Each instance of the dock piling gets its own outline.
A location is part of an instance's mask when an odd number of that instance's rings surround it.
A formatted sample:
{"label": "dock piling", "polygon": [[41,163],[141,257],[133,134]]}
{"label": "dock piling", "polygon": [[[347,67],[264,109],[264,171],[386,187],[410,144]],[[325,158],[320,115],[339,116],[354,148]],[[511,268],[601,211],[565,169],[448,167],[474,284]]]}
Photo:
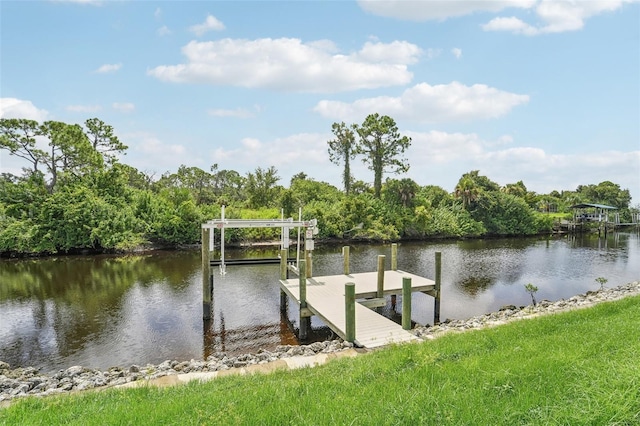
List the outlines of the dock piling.
{"label": "dock piling", "polygon": [[210,262],[209,240],[210,238],[211,229],[204,227],[202,229],[201,256],[202,268],[202,283],[203,305],[203,320],[209,320],[211,317],[212,295],[213,291],[213,277],[211,273]]}
{"label": "dock piling", "polygon": [[[288,279],[288,270],[287,265],[288,249],[280,249],[280,279],[284,280]],[[287,313],[287,301],[288,303],[287,295],[281,287],[280,292],[280,308],[282,313]]]}
{"label": "dock piling", "polygon": [[385,255],[378,255],[377,270],[377,298],[384,297],[384,281],[385,259]]}
{"label": "dock piling", "polygon": [[[391,247],[391,270],[396,271],[397,269],[397,243],[393,243]],[[391,294],[391,306],[394,311],[395,311],[396,307],[397,297],[394,293],[392,296]]]}
{"label": "dock piling", "polygon": [[397,259],[398,247],[397,243],[393,243],[391,247],[391,270],[395,271],[398,269],[397,264]]}
{"label": "dock piling", "polygon": [[303,315],[303,310],[306,310],[307,306],[306,295],[307,291],[306,286],[307,279],[306,268],[306,260],[300,260],[299,269],[299,306],[300,310],[299,321],[299,336],[300,340],[306,340],[308,336],[308,332],[310,327],[310,318]]}
{"label": "dock piling", "polygon": [[280,252],[280,279],[282,280],[286,280],[287,278],[288,273],[287,262],[288,250],[286,249],[281,249]]}
{"label": "dock piling", "polygon": [[342,248],[343,262],[343,271],[344,275],[349,275],[350,271],[350,250],[349,246],[343,246]]}
{"label": "dock piling", "polygon": [[441,291],[441,252],[435,252],[435,283],[434,312],[434,325],[440,323],[440,313]]}
{"label": "dock piling", "polygon": [[345,340],[349,342],[353,343],[355,339],[355,283],[351,282],[345,284]]}
{"label": "dock piling", "polygon": [[411,330],[411,318],[412,286],[412,281],[410,277],[404,277],[402,281],[402,328],[405,330]]}
{"label": "dock piling", "polygon": [[313,275],[312,274],[313,265],[312,256],[312,252],[308,250],[306,252],[305,250],[306,268],[306,277],[310,279]]}

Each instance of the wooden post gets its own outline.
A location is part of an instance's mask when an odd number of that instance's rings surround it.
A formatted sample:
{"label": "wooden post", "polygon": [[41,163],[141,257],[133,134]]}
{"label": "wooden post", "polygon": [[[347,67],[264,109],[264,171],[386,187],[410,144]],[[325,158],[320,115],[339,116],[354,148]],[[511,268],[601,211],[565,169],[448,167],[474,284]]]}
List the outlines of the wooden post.
{"label": "wooden post", "polygon": [[212,230],[207,227],[203,227],[202,230],[201,253],[202,273],[203,320],[209,320],[211,317],[211,307],[213,287],[213,277],[210,270],[210,261],[209,240]]}
{"label": "wooden post", "polygon": [[312,257],[312,252],[310,251],[306,251],[306,277],[311,279],[312,275],[313,266]]}
{"label": "wooden post", "polygon": [[306,296],[306,283],[307,279],[306,272],[306,260],[300,260],[299,271],[299,301],[300,305],[299,326],[299,336],[300,340],[306,340],[308,336],[308,330],[310,323],[307,317],[303,317],[302,313],[303,309],[307,307]]}
{"label": "wooden post", "polygon": [[384,289],[384,277],[385,259],[385,255],[378,255],[377,272],[378,272],[377,277],[377,297],[379,298],[383,297]]}
{"label": "wooden post", "polygon": [[434,312],[434,325],[440,323],[440,313],[441,291],[441,252],[435,252],[435,289]]}
{"label": "wooden post", "polygon": [[393,243],[391,249],[391,270],[396,271],[397,269],[397,251],[398,247],[397,243]]}
{"label": "wooden post", "polygon": [[355,283],[351,282],[345,284],[345,340],[349,342],[353,343],[355,339]]}
{"label": "wooden post", "polygon": [[[284,280],[288,279],[287,259],[288,253],[288,249],[281,249],[280,254],[281,257],[280,262],[280,279]],[[287,295],[281,287],[280,292],[280,308],[282,313],[287,313]]]}
{"label": "wooden post", "polygon": [[410,277],[403,277],[402,286],[402,328],[405,330],[411,330],[411,309],[412,293],[411,291],[412,281]]}
{"label": "wooden post", "polygon": [[350,247],[348,246],[343,246],[342,248],[343,262],[343,271],[345,275],[349,275],[350,271]]}
{"label": "wooden post", "polygon": [[306,260],[300,260],[299,273],[299,299],[301,308],[306,307],[306,283],[307,279],[306,274]]}
{"label": "wooden post", "polygon": [[282,280],[286,280],[287,278],[287,262],[288,250],[286,249],[281,249],[280,252],[280,279]]}

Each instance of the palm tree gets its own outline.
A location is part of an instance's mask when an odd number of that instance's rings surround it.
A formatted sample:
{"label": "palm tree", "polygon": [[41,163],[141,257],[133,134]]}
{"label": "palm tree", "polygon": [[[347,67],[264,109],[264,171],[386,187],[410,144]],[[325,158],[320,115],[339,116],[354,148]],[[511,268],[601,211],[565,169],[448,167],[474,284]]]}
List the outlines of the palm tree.
{"label": "palm tree", "polygon": [[461,199],[464,207],[468,207],[470,205],[478,199],[481,191],[480,188],[471,177],[467,176],[463,176],[459,181],[455,189],[455,197]]}

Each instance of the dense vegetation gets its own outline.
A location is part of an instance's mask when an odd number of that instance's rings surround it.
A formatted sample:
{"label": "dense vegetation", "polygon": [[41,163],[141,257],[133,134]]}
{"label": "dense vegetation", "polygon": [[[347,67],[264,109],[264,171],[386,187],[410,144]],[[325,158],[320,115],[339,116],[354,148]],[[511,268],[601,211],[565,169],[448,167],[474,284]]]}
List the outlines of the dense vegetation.
{"label": "dense vegetation", "polygon": [[[24,119],[0,119],[0,148],[24,160],[27,165],[20,176],[4,173],[0,175],[0,255],[71,252],[81,250],[127,250],[146,245],[174,246],[199,242],[200,224],[207,219],[220,217],[220,206],[225,205],[228,218],[262,218],[295,217],[300,207],[304,219],[318,218],[321,238],[382,240],[547,234],[558,215],[569,214],[569,206],[581,202],[601,203],[617,207],[623,218],[629,217],[630,192],[611,182],[579,186],[576,190],[537,194],[528,190],[522,181],[502,187],[477,171],[465,172],[452,193],[433,185],[421,186],[409,178],[382,178],[385,172],[402,173],[410,167],[407,160],[400,157],[411,142],[410,138],[400,136],[394,120],[372,113],[362,125],[333,124],[336,139],[327,143],[331,161],[344,166],[344,191],[301,173],[294,176],[287,187],[281,185],[277,169],[260,167],[245,175],[213,165],[208,171],[183,165],[174,173],[167,173],[156,179],[120,161],[127,148],[114,134],[112,127],[94,117],[81,125],[50,121],[42,123]],[[278,229],[228,231],[226,237],[232,241],[270,239],[278,236]],[[349,161],[359,155],[374,173],[374,185],[351,177]]]}
{"label": "dense vegetation", "polygon": [[146,387],[43,398],[32,397],[15,401],[11,406],[0,410],[0,424],[59,424],[63,425],[146,424],[224,424],[304,425],[383,424],[528,425],[636,425],[640,423],[640,343],[636,327],[640,319],[640,297],[629,298],[579,310],[521,321],[489,329],[444,336],[427,342],[391,347],[351,359],[344,358],[316,368],[278,372],[266,375],[226,376],[207,383],[195,383],[167,388]]}

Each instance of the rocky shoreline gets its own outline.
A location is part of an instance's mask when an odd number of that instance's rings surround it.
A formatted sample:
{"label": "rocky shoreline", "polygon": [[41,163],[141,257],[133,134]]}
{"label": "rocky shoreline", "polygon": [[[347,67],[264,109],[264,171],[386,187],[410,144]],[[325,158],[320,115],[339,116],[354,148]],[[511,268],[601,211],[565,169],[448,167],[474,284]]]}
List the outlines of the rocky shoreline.
{"label": "rocky shoreline", "polygon": [[438,325],[432,326],[416,326],[412,331],[415,335],[423,339],[431,339],[445,332],[471,330],[500,325],[511,321],[588,307],[599,303],[617,300],[629,296],[640,295],[640,280],[613,288],[607,288],[595,291],[587,291],[586,294],[581,294],[554,302],[543,300],[534,305],[517,307],[512,305],[502,307],[499,311],[462,320],[447,320]]}
{"label": "rocky shoreline", "polygon": [[[289,345],[278,346],[274,351],[260,350],[254,354],[230,356],[224,353],[217,353],[204,360],[177,361],[169,360],[157,365],[148,364],[144,366],[133,365],[127,368],[114,367],[106,371],[94,370],[75,365],[52,375],[41,374],[35,367],[13,368],[8,364],[0,360],[0,405],[16,398],[28,396],[43,396],[92,389],[127,385],[133,382],[154,380],[161,377],[200,373],[211,373],[275,363],[279,361],[296,358],[316,357],[322,354],[335,354],[352,348],[353,344],[339,340],[334,340],[297,346]],[[436,326],[417,326],[411,331],[421,339],[432,339],[444,333],[455,331],[463,331],[500,325],[515,320],[591,306],[603,302],[616,300],[629,296],[640,294],[640,281],[631,283],[613,288],[589,292],[556,302],[542,301],[535,306],[518,307],[514,306],[505,306],[499,311],[463,320],[448,320]]]}

